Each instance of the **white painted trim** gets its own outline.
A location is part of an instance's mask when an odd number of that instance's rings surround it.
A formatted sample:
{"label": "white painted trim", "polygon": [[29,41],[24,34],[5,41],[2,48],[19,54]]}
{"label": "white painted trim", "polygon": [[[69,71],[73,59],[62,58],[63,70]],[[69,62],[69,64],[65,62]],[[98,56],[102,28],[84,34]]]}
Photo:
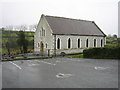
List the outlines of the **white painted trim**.
{"label": "white painted trim", "polygon": [[77,38],[77,49],[78,47],[78,39],[80,39],[80,47],[78,48],[81,48],[81,38]]}
{"label": "white painted trim", "polygon": [[[48,48],[48,43],[46,41],[45,46],[46,50]],[[47,48],[46,47],[47,44]]]}
{"label": "white painted trim", "polygon": [[23,69],[18,65],[16,64],[11,61],[9,62],[11,63],[15,66],[20,69]]}
{"label": "white painted trim", "polygon": [[96,47],[98,47],[98,39],[96,37]]}
{"label": "white painted trim", "polygon": [[82,46],[82,40],[80,38],[80,49]]}
{"label": "white painted trim", "polygon": [[[104,39],[101,39],[100,40],[100,47],[104,47]],[[101,44],[101,40],[102,40],[102,46]]]}
{"label": "white painted trim", "polygon": [[[89,41],[88,37],[86,37],[85,44],[85,48],[89,48]],[[86,42],[88,38],[88,47],[86,47]]]}
{"label": "white painted trim", "polygon": [[61,38],[58,37],[56,40],[56,47],[58,46],[58,42],[57,44],[59,38],[60,42],[60,48],[59,49],[57,47],[56,49],[58,49],[58,50],[61,49],[61,44],[62,46],[61,42]]}
{"label": "white painted trim", "polygon": [[98,47],[97,44],[98,46],[97,42],[98,40],[95,38],[93,38],[93,48],[94,46],[94,40],[96,39],[96,46],[94,47]]}
{"label": "white painted trim", "polygon": [[[67,49],[71,49],[72,47],[72,39],[69,37],[67,39]],[[68,39],[70,38],[70,48],[68,48]]]}

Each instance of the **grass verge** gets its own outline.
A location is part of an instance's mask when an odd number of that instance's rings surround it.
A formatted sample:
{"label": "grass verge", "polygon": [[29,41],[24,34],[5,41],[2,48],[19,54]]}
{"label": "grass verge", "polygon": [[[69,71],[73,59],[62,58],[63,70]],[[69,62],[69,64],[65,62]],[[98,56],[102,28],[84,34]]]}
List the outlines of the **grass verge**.
{"label": "grass verge", "polygon": [[84,54],[80,54],[78,55],[73,55],[67,56],[70,58],[84,58],[83,55]]}

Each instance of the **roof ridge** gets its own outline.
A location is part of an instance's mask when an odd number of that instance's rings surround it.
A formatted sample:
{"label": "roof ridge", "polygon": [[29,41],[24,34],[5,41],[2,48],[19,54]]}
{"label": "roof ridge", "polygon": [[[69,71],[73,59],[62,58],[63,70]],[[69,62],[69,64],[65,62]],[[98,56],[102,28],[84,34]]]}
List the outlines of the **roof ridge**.
{"label": "roof ridge", "polygon": [[59,18],[72,20],[82,21],[89,22],[95,22],[93,21],[85,20],[79,19],[69,18],[65,17],[55,16],[45,15],[45,17],[50,17]]}

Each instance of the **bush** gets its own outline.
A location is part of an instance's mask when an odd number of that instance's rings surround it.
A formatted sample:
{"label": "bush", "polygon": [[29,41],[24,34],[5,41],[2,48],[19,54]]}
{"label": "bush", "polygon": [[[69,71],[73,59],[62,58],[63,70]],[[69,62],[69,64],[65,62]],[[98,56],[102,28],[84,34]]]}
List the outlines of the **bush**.
{"label": "bush", "polygon": [[116,47],[114,48],[93,48],[87,49],[83,51],[83,57],[88,58],[105,58],[116,59],[120,59],[120,54],[119,56],[120,52],[120,47]]}

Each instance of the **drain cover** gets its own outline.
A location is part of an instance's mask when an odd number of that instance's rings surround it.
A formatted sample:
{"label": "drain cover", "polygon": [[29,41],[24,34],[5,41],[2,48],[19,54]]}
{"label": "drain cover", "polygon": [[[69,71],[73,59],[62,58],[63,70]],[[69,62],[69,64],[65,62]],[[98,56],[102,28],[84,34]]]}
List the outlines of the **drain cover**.
{"label": "drain cover", "polygon": [[58,78],[66,78],[72,76],[72,74],[67,74],[59,73],[55,76]]}

